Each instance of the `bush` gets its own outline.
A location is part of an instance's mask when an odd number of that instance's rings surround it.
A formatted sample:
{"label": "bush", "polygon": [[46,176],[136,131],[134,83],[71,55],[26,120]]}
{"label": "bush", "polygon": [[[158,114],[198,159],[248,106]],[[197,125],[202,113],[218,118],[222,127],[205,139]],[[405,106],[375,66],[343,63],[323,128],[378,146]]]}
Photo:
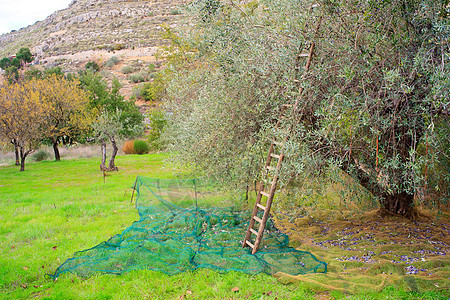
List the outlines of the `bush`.
{"label": "bush", "polygon": [[129,74],[134,72],[134,68],[131,66],[127,66],[129,65],[125,66],[121,69],[121,72],[124,74]]}
{"label": "bush", "polygon": [[50,156],[50,154],[43,150],[40,150],[33,155],[33,159],[35,162],[44,161],[42,160],[47,160]]}
{"label": "bush", "polygon": [[93,61],[89,61],[91,62],[88,62],[85,66],[86,69],[90,69],[96,72],[98,72],[100,69],[99,65],[95,62]]}
{"label": "bush", "polygon": [[143,140],[132,140],[125,142],[122,147],[122,150],[127,154],[145,154],[149,152],[150,151],[150,147],[147,141]]}
{"label": "bush", "polygon": [[120,59],[116,56],[112,56],[105,64],[106,67],[111,68],[120,62]]}
{"label": "bush", "polygon": [[137,154],[145,154],[149,152],[150,151],[150,147],[148,143],[144,140],[135,140],[134,143],[134,153]]}
{"label": "bush", "polygon": [[180,15],[181,13],[181,11],[179,10],[173,10],[169,13],[172,15]]}
{"label": "bush", "polygon": [[137,74],[133,74],[129,75],[128,79],[133,83],[137,83],[146,81],[147,79],[148,73],[144,72],[140,72]]}
{"label": "bush", "polygon": [[112,49],[117,50],[121,50],[125,48],[126,47],[122,44],[121,43],[114,45],[114,48]]}
{"label": "bush", "polygon": [[127,141],[123,144],[122,149],[123,150],[125,154],[132,154],[136,153],[134,151],[134,141],[130,140],[131,141]]}

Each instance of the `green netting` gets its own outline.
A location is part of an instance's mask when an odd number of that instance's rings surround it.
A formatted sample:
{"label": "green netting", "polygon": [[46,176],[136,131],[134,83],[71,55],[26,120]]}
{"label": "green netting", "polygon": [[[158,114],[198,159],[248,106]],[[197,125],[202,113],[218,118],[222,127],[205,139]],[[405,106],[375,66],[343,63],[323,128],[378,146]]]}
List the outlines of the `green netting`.
{"label": "green netting", "polygon": [[100,273],[119,274],[138,269],[145,269],[159,271],[171,275],[200,268],[207,268],[221,273],[233,270],[250,274],[283,272],[293,275],[304,274],[310,272],[326,272],[327,267],[326,263],[318,260],[309,252],[300,251],[288,246],[288,236],[278,231],[269,219],[260,249],[254,256],[248,248],[242,248],[242,242],[250,217],[250,211],[238,211],[210,206],[221,197],[213,189],[201,184],[198,179],[184,180],[171,180],[155,179],[137,176],[135,190],[137,194],[136,205],[141,218],[122,232],[92,248],[77,252],[59,267],[52,276],[56,278],[64,273],[69,272],[85,277]]}

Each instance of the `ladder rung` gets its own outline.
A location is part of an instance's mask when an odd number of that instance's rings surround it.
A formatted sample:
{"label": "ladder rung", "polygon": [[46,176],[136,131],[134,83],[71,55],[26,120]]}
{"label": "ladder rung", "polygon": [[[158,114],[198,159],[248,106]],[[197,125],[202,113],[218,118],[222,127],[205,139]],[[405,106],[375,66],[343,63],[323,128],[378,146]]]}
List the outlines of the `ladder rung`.
{"label": "ladder rung", "polygon": [[260,191],[260,194],[268,198],[270,195],[269,194],[262,191]]}
{"label": "ladder rung", "polygon": [[266,209],[266,207],[258,203],[257,202],[257,207],[258,207],[263,210],[265,211]]}
{"label": "ladder rung", "polygon": [[262,219],[258,218],[260,217],[255,216],[252,218],[262,224]]}
{"label": "ladder rung", "polygon": [[253,250],[254,246],[250,241],[246,240],[246,244],[252,248]]}
{"label": "ladder rung", "polygon": [[309,53],[301,53],[300,52],[299,57],[309,57]]}
{"label": "ladder rung", "polygon": [[280,146],[283,146],[283,143],[278,141],[273,141],[273,144]]}
{"label": "ladder rung", "polygon": [[270,156],[274,158],[279,159],[280,157],[281,156],[273,153],[271,153]]}
{"label": "ladder rung", "polygon": [[294,105],[290,104],[283,104],[280,106],[285,107],[291,107]]}
{"label": "ladder rung", "polygon": [[257,231],[251,228],[250,227],[250,231],[254,234],[256,235],[259,233]]}
{"label": "ladder rung", "polygon": [[266,166],[266,169],[271,170],[276,170],[274,167],[270,166]]}

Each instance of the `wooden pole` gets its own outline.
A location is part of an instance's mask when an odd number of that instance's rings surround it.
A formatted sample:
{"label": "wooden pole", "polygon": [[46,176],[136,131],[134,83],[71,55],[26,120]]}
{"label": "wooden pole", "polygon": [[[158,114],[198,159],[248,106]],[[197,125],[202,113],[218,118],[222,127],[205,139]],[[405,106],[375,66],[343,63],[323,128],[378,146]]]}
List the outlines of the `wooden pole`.
{"label": "wooden pole", "polygon": [[133,190],[130,203],[132,203],[134,194],[136,188],[138,177],[137,175],[133,188]]}

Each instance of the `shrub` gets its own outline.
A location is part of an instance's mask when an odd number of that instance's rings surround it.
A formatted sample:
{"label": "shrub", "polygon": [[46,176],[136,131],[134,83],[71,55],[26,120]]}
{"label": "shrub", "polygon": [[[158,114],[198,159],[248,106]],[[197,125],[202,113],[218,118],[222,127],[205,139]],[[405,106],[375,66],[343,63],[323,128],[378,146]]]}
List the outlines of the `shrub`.
{"label": "shrub", "polygon": [[146,81],[146,79],[148,75],[146,72],[140,72],[137,74],[133,74],[129,75],[128,79],[133,83],[137,83]]}
{"label": "shrub", "polygon": [[180,15],[181,13],[181,11],[179,10],[173,10],[169,13],[172,15]]}
{"label": "shrub", "polygon": [[150,65],[149,63],[148,69],[149,73],[151,73],[155,71],[156,69],[156,68],[155,64],[151,63]]}
{"label": "shrub", "polygon": [[130,140],[131,141],[127,141],[123,144],[122,149],[123,150],[125,154],[132,154],[136,153],[134,151],[134,141]]}
{"label": "shrub", "polygon": [[93,61],[89,61],[91,62],[88,62],[85,66],[86,69],[90,69],[97,72],[97,71],[101,70],[100,69],[99,65],[95,62]]}
{"label": "shrub", "polygon": [[112,49],[117,50],[121,50],[125,48],[126,47],[122,44],[121,43],[114,45],[114,48]]}
{"label": "shrub", "polygon": [[134,68],[131,66],[127,66],[129,65],[125,66],[121,69],[121,72],[124,74],[129,74],[134,72]]}
{"label": "shrub", "polygon": [[120,62],[120,59],[116,56],[112,56],[105,64],[106,67],[111,68]]}
{"label": "shrub", "polygon": [[145,154],[149,152],[150,151],[150,147],[146,140],[135,140],[134,143],[134,152],[137,154]]}
{"label": "shrub", "polygon": [[42,160],[47,160],[50,156],[50,154],[43,150],[40,150],[33,155],[33,159],[35,162],[44,161]]}

